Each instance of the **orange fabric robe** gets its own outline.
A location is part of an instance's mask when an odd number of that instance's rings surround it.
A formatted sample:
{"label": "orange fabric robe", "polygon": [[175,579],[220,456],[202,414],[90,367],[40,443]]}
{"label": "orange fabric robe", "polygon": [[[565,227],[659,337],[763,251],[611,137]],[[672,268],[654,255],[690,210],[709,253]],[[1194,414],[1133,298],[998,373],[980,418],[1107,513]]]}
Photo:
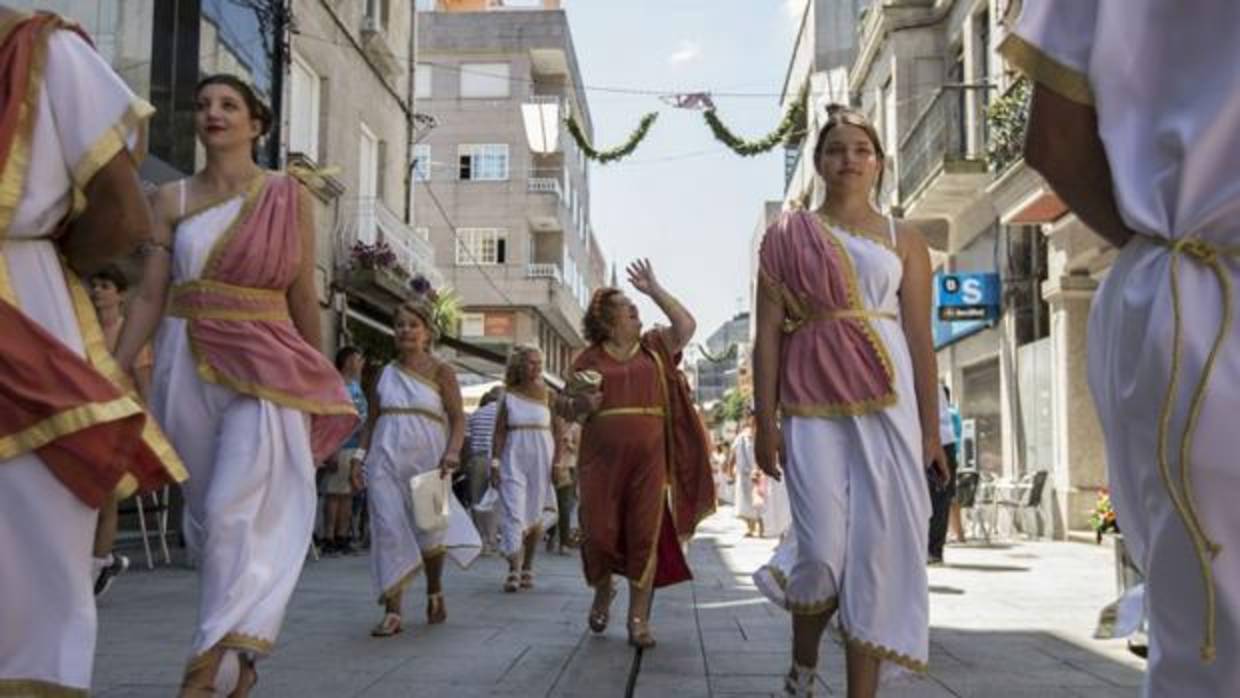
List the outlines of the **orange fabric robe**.
{"label": "orange fabric robe", "polygon": [[672,356],[667,350],[660,331],[647,332],[637,353],[623,362],[612,357],[599,345],[590,346],[576,359],[574,370],[596,370],[603,376],[601,409],[583,426],[579,456],[580,516],[584,537],[583,558],[586,580],[592,587],[605,582],[609,574],[618,573],[643,586],[662,587],[692,578],[679,544],[690,537],[698,522],[714,509],[714,493],[708,458],[709,443]]}

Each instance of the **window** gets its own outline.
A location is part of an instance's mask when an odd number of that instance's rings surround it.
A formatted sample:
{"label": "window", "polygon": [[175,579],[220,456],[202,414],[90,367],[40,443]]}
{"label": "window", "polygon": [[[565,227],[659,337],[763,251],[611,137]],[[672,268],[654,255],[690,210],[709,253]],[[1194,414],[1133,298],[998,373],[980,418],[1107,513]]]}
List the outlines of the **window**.
{"label": "window", "polygon": [[459,147],[459,179],[463,181],[503,181],[509,178],[509,149],[507,144],[464,144]]}
{"label": "window", "polygon": [[378,193],[378,177],[380,157],[379,140],[364,124],[360,124],[359,153],[359,175],[358,188],[359,206],[358,237],[362,242],[373,244],[376,240],[376,229],[373,211],[373,203]]}
{"label": "window", "polygon": [[376,31],[385,31],[390,18],[390,0],[366,0],[365,11],[366,26]]}
{"label": "window", "polygon": [[462,63],[460,69],[460,97],[465,98],[506,98],[510,96],[510,67],[508,63]]}
{"label": "window", "polygon": [[432,155],[431,146],[427,144],[419,144],[414,146],[414,165],[413,169],[415,181],[430,181],[432,176]]}
{"label": "window", "polygon": [[462,313],[460,317],[460,331],[462,337],[481,337],[485,335],[485,313]]}
{"label": "window", "polygon": [[290,119],[289,150],[303,155],[317,163],[319,159],[319,129],[321,84],[319,77],[300,56],[294,54],[290,67]]}
{"label": "window", "polygon": [[505,264],[507,260],[507,233],[506,229],[486,228],[463,228],[458,230],[456,252],[456,265],[492,265]]}
{"label": "window", "polygon": [[415,99],[429,98],[432,96],[433,74],[433,66],[428,63],[416,63],[414,72],[415,84]]}

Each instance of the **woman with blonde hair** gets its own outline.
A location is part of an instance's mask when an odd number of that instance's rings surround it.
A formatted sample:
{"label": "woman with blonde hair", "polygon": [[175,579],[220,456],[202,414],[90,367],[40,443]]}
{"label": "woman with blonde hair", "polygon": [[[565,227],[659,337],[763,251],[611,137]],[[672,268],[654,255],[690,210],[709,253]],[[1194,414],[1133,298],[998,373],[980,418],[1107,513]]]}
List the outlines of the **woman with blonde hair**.
{"label": "woman with blonde hair", "polygon": [[793,532],[754,578],[761,592],[792,613],[793,663],[784,685],[789,695],[811,695],[821,634],[834,614],[845,638],[848,696],[875,696],[881,675],[887,678],[903,670],[925,672],[928,652],[928,592],[925,562],[930,505],[925,484],[926,468],[941,482],[948,476],[939,440],[937,370],[929,327],[931,275],[927,245],[917,230],[874,209],[873,194],[880,187],[885,155],[875,129],[857,112],[835,107],[819,132],[813,163],[826,185],[826,200],[817,211],[789,211],[768,229],[761,245],[754,370],[757,425],[755,455],[760,469],[774,479],[787,475]]}
{"label": "woman with blonde hair", "polygon": [[187,696],[226,692],[246,696],[257,680],[255,661],[272,651],[311,540],[317,502],[313,464],[326,460],[359,422],[339,373],[320,352],[320,315],[315,280],[315,227],[308,192],[287,174],[266,171],[254,161],[254,145],[270,126],[273,116],[247,83],[229,74],[205,77],[195,89],[194,126],[206,153],[206,166],[193,176],[163,186],[154,194],[155,234],[160,253],[147,256],[142,285],[129,310],[116,353],[121,365],[130,366],[158,324],[151,405],[189,469],[184,532],[192,556],[197,559],[201,582],[198,619],[181,693]]}
{"label": "woman with blonde hair", "polygon": [[509,355],[505,377],[505,389],[496,419],[493,452],[500,455],[491,462],[492,485],[498,488],[502,508],[500,530],[500,551],[508,560],[509,570],[502,589],[507,592],[534,588],[533,562],[546,518],[554,519],[557,509],[551,474],[557,443],[548,390],[543,378],[543,357],[539,348],[518,344]]}
{"label": "woman with blonde hair", "polygon": [[462,568],[472,563],[480,548],[480,540],[470,519],[445,483],[450,514],[446,526],[428,530],[419,527],[411,495],[411,478],[437,470],[441,479],[448,479],[458,467],[465,426],[461,393],[453,368],[431,352],[435,334],[434,314],[430,299],[420,298],[401,304],[395,313],[393,329],[398,358],[382,370],[369,401],[369,412],[360,447],[351,460],[355,488],[367,487],[370,517],[372,577],[378,601],[385,613],[370,634],[384,638],[402,632],[402,593],[424,566],[427,580],[427,623],[440,624],[448,618],[442,589],[443,561],[449,553]]}

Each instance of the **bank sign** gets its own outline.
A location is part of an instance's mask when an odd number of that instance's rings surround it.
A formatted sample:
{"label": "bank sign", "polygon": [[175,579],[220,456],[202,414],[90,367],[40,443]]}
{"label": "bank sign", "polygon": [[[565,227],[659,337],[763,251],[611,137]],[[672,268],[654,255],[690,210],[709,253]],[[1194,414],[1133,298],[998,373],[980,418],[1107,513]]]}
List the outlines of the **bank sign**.
{"label": "bank sign", "polygon": [[934,314],[932,326],[936,350],[991,326],[998,320],[1000,308],[1000,284],[999,275],[995,273],[955,273],[947,274],[940,272],[934,275]]}

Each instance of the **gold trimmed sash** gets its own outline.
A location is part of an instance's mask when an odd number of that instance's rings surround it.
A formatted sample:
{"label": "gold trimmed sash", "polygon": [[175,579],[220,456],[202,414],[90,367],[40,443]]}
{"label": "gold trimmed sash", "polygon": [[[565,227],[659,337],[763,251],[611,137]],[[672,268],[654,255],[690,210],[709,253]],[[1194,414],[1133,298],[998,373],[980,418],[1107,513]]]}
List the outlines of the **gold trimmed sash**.
{"label": "gold trimmed sash", "polygon": [[648,416],[662,418],[666,416],[666,410],[660,406],[650,406],[648,407],[624,407],[612,408],[601,410],[593,414],[591,418],[599,418],[615,416]]}
{"label": "gold trimmed sash", "polygon": [[873,310],[864,308],[847,308],[843,309],[827,309],[808,312],[800,315],[795,315],[786,311],[785,317],[782,325],[782,331],[786,334],[792,334],[812,322],[851,319],[874,320],[874,319],[897,320],[899,316],[895,312]]}
{"label": "gold trimmed sash", "polygon": [[286,293],[280,290],[245,287],[212,280],[197,280],[172,286],[168,315],[188,319],[284,321],[290,320]]}

